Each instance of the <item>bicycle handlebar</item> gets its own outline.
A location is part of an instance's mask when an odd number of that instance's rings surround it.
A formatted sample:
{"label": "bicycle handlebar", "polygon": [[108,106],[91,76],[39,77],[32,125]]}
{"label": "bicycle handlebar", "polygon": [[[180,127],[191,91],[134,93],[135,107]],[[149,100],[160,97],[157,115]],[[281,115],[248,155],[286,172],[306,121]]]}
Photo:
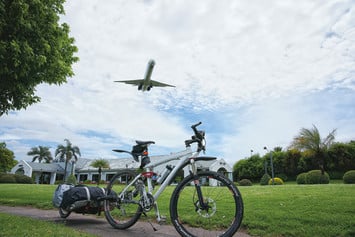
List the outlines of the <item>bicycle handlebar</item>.
{"label": "bicycle handlebar", "polygon": [[197,127],[202,124],[202,122],[198,122],[198,123],[191,126],[192,130],[194,131],[194,135],[191,140],[187,140],[186,139],[185,144],[187,147],[189,146],[193,143],[197,142],[198,144],[198,151],[202,151],[201,150],[205,151],[205,144],[204,146],[203,142],[205,139],[205,132],[201,130],[197,130]]}
{"label": "bicycle handlebar", "polygon": [[194,129],[198,126],[202,124],[202,122],[198,122],[198,123],[191,126],[192,129]]}

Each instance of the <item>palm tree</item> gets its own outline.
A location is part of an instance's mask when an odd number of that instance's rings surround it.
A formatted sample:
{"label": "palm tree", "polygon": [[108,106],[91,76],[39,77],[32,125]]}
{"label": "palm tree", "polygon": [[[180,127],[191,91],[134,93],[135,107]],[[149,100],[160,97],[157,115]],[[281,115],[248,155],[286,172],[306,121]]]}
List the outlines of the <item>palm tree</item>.
{"label": "palm tree", "polygon": [[44,159],[45,163],[50,163],[53,159],[52,155],[49,149],[51,148],[45,146],[41,146],[37,147],[32,147],[30,151],[26,154],[33,157],[32,163],[33,162],[37,159],[40,164]]}
{"label": "palm tree", "polygon": [[76,162],[78,158],[77,155],[81,156],[80,150],[77,146],[73,146],[71,142],[67,139],[64,139],[65,143],[66,141],[66,146],[62,145],[58,145],[58,146],[55,152],[55,157],[58,157],[59,159],[60,160],[65,161],[65,166],[64,181],[66,180],[67,168],[67,166],[68,162],[72,160],[72,158],[74,158],[74,162]]}
{"label": "palm tree", "polygon": [[327,137],[323,139],[321,139],[320,134],[316,126],[314,124],[312,129],[310,129],[302,128],[298,136],[294,137],[294,139],[291,145],[292,148],[294,148],[298,149],[302,151],[306,151],[313,155],[317,161],[323,174],[324,174],[326,155],[327,152],[331,144],[334,142],[336,129],[329,133]]}
{"label": "palm tree", "polygon": [[98,184],[98,186],[101,180],[102,167],[103,168],[110,168],[109,163],[107,160],[103,159],[99,159],[97,160],[93,160],[95,161],[91,162],[90,166],[95,167],[93,168],[98,168],[99,175]]}

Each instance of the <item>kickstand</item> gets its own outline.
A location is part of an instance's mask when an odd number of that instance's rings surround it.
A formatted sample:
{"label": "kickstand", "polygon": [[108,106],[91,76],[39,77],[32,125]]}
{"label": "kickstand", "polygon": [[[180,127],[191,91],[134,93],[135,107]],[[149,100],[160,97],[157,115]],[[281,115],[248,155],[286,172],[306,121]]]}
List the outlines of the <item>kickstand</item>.
{"label": "kickstand", "polygon": [[[157,230],[149,220],[147,217],[148,224],[149,223],[155,232],[156,230],[157,232]],[[144,211],[143,214],[146,218],[147,216],[147,215]]]}

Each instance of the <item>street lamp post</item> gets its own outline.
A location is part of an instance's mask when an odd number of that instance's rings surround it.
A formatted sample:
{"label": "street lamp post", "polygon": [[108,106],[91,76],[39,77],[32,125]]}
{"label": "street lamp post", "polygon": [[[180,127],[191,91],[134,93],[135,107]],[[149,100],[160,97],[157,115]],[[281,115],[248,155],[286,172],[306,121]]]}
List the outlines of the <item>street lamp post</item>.
{"label": "street lamp post", "polygon": [[272,154],[273,152],[268,150],[268,149],[265,145],[264,149],[269,152],[270,152],[270,163],[271,167],[272,179],[272,185],[274,185],[274,172],[273,161]]}
{"label": "street lamp post", "polygon": [[266,175],[267,173],[267,160],[265,160],[264,165],[264,171]]}

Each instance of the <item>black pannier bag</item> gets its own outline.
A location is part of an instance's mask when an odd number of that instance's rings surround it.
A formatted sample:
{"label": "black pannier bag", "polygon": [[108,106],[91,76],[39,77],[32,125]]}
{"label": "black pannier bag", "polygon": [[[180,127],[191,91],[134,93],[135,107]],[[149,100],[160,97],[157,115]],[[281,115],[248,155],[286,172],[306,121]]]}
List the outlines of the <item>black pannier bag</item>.
{"label": "black pannier bag", "polygon": [[72,211],[80,213],[85,213],[94,214],[98,213],[103,210],[103,201],[99,200],[105,196],[105,189],[98,187],[91,187],[83,185],[77,185],[64,192],[62,202],[60,206],[63,210],[70,212]]}
{"label": "black pannier bag", "polygon": [[74,187],[74,185],[70,184],[59,184],[56,189],[53,196],[52,202],[55,207],[59,208],[62,202],[63,198],[64,192]]}

